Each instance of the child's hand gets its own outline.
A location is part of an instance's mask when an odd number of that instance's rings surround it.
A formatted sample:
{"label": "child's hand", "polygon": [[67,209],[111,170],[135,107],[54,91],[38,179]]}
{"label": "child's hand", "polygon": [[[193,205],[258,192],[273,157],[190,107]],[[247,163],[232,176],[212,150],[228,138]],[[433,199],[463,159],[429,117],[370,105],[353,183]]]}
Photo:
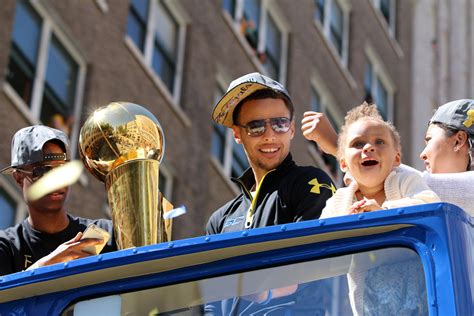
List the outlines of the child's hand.
{"label": "child's hand", "polygon": [[363,200],[355,202],[350,208],[349,211],[348,209],[349,214],[356,214],[360,213],[373,211],[377,210],[381,210],[382,208],[377,202],[376,200],[372,199],[368,199],[364,198]]}

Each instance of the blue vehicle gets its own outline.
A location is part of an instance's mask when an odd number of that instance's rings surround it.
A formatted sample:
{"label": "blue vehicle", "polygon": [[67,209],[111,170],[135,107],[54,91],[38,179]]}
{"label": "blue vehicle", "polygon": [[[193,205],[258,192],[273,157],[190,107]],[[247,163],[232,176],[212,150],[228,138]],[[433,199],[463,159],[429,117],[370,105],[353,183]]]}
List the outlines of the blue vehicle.
{"label": "blue vehicle", "polygon": [[[0,277],[0,315],[200,315],[205,314],[266,315],[283,315],[291,312],[295,315],[351,315],[357,312],[349,295],[357,284],[364,296],[355,298],[365,314],[377,314],[381,311],[402,310],[411,304],[416,307],[411,314],[448,315],[474,315],[474,231],[472,218],[459,208],[444,202],[362,214],[276,226],[219,235],[206,236],[123,250]],[[260,293],[265,293],[265,302],[258,300]],[[270,289],[274,297],[267,297]]]}

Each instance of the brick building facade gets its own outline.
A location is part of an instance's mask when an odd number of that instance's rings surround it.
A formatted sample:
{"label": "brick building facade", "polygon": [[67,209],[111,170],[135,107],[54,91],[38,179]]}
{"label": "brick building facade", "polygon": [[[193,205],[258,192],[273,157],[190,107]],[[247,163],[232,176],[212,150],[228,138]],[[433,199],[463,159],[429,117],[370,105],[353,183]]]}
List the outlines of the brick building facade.
{"label": "brick building facade", "polygon": [[[234,144],[228,131],[212,124],[210,113],[213,105],[234,78],[250,72],[258,71],[273,77],[287,86],[296,107],[297,134],[292,145],[293,156],[300,165],[318,165],[340,181],[340,175],[333,159],[323,156],[314,145],[307,142],[300,133],[300,122],[304,111],[312,109],[326,112],[336,125],[341,124],[346,111],[366,99],[377,101],[387,118],[394,121],[401,134],[405,156],[410,157],[411,125],[407,118],[411,105],[411,70],[412,14],[415,1],[353,0],[222,0],[155,0],[121,1],[93,0],[82,1],[60,0],[3,0],[0,10],[0,166],[8,165],[10,161],[10,141],[14,132],[22,127],[36,123],[57,124],[67,129],[75,149],[80,126],[94,109],[114,101],[129,101],[146,107],[157,117],[165,133],[166,143],[165,157],[161,170],[160,186],[174,205],[186,205],[188,213],[174,221],[174,239],[202,235],[208,217],[215,209],[237,193],[236,187],[228,180],[230,175],[239,173],[247,165],[241,148]],[[68,207],[72,214],[93,218],[108,216],[104,185],[86,173],[73,188]],[[26,211],[20,192],[9,177],[0,176],[1,204],[5,211],[3,226],[10,225],[24,218]]]}

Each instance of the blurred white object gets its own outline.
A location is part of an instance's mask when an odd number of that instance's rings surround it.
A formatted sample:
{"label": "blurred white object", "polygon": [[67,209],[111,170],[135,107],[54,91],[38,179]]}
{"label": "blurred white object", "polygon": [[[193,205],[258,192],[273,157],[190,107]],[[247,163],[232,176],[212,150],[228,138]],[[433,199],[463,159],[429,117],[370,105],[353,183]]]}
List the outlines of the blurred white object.
{"label": "blurred white object", "polygon": [[30,186],[27,192],[27,199],[31,201],[37,200],[59,189],[69,186],[73,184],[81,177],[82,171],[84,167],[81,161],[75,160],[53,169],[47,173],[35,182]]}
{"label": "blurred white object", "polygon": [[186,213],[186,208],[183,204],[182,206],[175,208],[163,214],[163,217],[165,220],[177,217],[182,215]]}

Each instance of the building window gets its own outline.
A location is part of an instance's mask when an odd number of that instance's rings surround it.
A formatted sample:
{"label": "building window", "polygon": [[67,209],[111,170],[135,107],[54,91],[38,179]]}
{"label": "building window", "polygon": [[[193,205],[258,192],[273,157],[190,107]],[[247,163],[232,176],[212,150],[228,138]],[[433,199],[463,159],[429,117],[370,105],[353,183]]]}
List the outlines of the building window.
{"label": "building window", "polygon": [[382,116],[386,120],[392,120],[391,109],[391,100],[392,98],[386,85],[382,80],[381,74],[378,72],[370,60],[367,61],[364,78],[365,101],[369,103],[374,103],[377,105],[378,109]]}
{"label": "building window", "polygon": [[0,229],[4,229],[8,227],[14,226],[17,208],[17,205],[14,199],[1,187],[0,188],[0,225]]}
{"label": "building window", "polygon": [[173,178],[171,173],[164,163],[163,164],[163,160],[159,168],[159,190],[168,201],[171,201],[172,197],[173,182]]}
{"label": "building window", "polygon": [[181,75],[181,69],[183,64],[184,52],[185,22],[177,3],[173,1],[157,0],[131,0],[127,25],[127,34],[140,51],[146,65],[152,69],[154,73],[164,85],[175,101],[177,101],[180,89]]}
{"label": "building window", "polygon": [[222,4],[222,8],[223,7],[225,11],[227,11],[232,18],[236,17],[235,16],[235,12],[236,2],[238,0],[221,0]]}
{"label": "building window", "polygon": [[330,21],[330,39],[340,56],[342,56],[343,34],[343,17],[342,10],[336,1],[332,1]]}
{"label": "building window", "polygon": [[[226,176],[237,177],[241,175],[249,166],[247,158],[242,145],[236,143],[233,137],[232,131],[231,129],[213,122],[213,131],[211,143],[211,154],[220,164]],[[220,84],[214,96],[214,104],[218,102],[224,93],[224,90]]]}
{"label": "building window", "polygon": [[319,21],[322,25],[324,24],[325,14],[325,0],[314,0],[316,8],[314,18]]}
{"label": "building window", "polygon": [[281,40],[282,36],[273,19],[271,16],[268,16],[266,32],[265,51],[264,56],[262,56],[262,61],[264,66],[267,71],[268,75],[272,78],[279,78],[279,72],[281,56]]}
{"label": "building window", "polygon": [[[310,110],[317,112],[324,113],[338,134],[340,129],[342,119],[337,116],[334,111],[335,107],[330,100],[332,99],[327,96],[323,96],[313,85],[311,91]],[[337,180],[341,178],[341,172],[339,168],[339,164],[337,158],[320,150],[315,142],[311,141],[312,147],[313,145],[321,157],[323,161],[325,166],[328,170],[335,182],[339,182]]]}
{"label": "building window", "polygon": [[0,229],[4,229],[13,226],[17,224],[24,219],[27,215],[26,205],[22,197],[21,193],[16,186],[12,184],[10,180],[5,176],[0,176]]}
{"label": "building window", "polygon": [[279,13],[275,2],[266,0],[243,0],[227,1],[223,0],[222,5],[224,9],[234,20],[240,33],[248,44],[251,50],[266,71],[269,76],[277,80],[283,81],[286,73],[286,55],[288,43],[288,33],[285,29],[283,19]]}
{"label": "building window", "polygon": [[396,1],[394,0],[373,0],[372,2],[374,6],[380,13],[387,25],[389,32],[392,36],[395,36],[396,24]]}
{"label": "building window", "polygon": [[127,22],[127,33],[142,53],[144,52],[145,42],[146,33],[147,29],[148,16],[149,2],[148,0],[132,0],[130,3],[129,14]]}
{"label": "building window", "polygon": [[337,55],[340,58],[343,65],[347,67],[348,56],[349,30],[348,32],[349,24],[349,6],[347,1],[343,0],[315,0],[315,12],[314,16],[315,20],[322,30],[325,36],[331,44]]}
{"label": "building window", "polygon": [[[73,48],[73,44],[66,41],[64,36],[56,26],[52,19],[36,9],[37,4],[19,0],[16,5],[9,62],[6,80],[16,95],[21,107],[25,107],[33,120],[39,120],[46,125],[60,129],[67,133],[72,140],[77,139],[82,102],[82,88],[85,76],[85,62]],[[72,148],[76,147],[73,140]]]}

